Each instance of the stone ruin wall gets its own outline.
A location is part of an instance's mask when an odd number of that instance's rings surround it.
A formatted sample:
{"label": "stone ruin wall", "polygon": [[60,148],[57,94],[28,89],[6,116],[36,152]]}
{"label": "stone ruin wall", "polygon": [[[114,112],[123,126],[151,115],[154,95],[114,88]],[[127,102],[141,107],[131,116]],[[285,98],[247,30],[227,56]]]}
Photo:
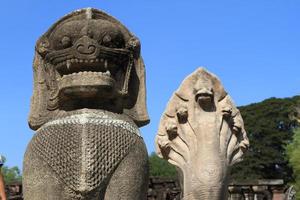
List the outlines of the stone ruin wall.
{"label": "stone ruin wall", "polygon": [[[247,182],[243,183],[237,182],[233,182],[229,185],[228,190],[229,192],[229,196],[228,200],[290,200],[286,196],[286,192],[288,188],[283,182],[283,180],[257,180],[259,181]],[[171,179],[152,177],[150,179],[148,193],[148,200],[180,200],[180,186],[177,180]]]}
{"label": "stone ruin wall", "polygon": [[[283,182],[282,180],[260,180],[262,181],[257,181],[245,183],[231,183],[228,188],[229,192],[229,200],[289,200],[286,197],[287,186]],[[180,200],[180,186],[177,180],[173,179],[155,177],[151,177],[149,183],[148,196],[148,200]],[[22,183],[14,183],[7,186],[7,192],[9,200],[23,200],[22,195]]]}

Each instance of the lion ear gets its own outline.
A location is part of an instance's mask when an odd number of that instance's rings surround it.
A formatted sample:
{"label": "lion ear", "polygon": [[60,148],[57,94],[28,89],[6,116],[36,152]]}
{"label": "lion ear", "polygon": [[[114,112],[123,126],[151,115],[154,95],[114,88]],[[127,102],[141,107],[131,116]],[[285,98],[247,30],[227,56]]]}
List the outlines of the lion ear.
{"label": "lion ear", "polygon": [[49,52],[50,43],[49,42],[48,38],[45,36],[41,36],[43,37],[39,38],[37,42],[35,47],[36,51],[37,52],[42,56],[43,56],[48,52]]}
{"label": "lion ear", "polygon": [[129,99],[127,99],[124,111],[124,113],[131,117],[139,127],[141,127],[149,123],[150,121],[147,110],[146,101],[146,95],[145,74],[145,68],[143,60],[141,56],[136,59],[134,59],[134,65],[130,79],[128,91],[129,93]]}
{"label": "lion ear", "polygon": [[46,83],[44,67],[44,62],[41,56],[38,52],[35,52],[34,60],[33,64],[34,84],[33,94],[31,98],[31,104],[29,117],[28,122],[31,129],[35,130],[37,129],[49,120],[50,116],[50,112],[47,109],[47,91],[48,89]]}

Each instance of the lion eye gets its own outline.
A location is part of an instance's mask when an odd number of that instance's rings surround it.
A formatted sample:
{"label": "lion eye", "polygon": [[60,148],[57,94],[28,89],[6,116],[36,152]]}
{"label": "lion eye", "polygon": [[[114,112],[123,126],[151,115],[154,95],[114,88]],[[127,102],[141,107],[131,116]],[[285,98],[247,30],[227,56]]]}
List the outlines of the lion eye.
{"label": "lion eye", "polygon": [[102,40],[102,44],[105,46],[110,47],[111,45],[112,39],[110,35],[105,35]]}
{"label": "lion eye", "polygon": [[71,40],[68,36],[64,36],[61,41],[62,46],[65,48],[67,48],[71,46]]}

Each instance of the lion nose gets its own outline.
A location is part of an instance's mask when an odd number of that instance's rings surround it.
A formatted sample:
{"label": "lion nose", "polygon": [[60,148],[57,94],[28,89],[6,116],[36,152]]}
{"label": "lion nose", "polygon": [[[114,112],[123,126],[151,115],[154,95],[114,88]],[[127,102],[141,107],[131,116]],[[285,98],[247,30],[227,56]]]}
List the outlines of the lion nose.
{"label": "lion nose", "polygon": [[96,41],[87,36],[84,36],[80,38],[76,43],[76,50],[81,54],[90,55],[95,53],[96,51]]}

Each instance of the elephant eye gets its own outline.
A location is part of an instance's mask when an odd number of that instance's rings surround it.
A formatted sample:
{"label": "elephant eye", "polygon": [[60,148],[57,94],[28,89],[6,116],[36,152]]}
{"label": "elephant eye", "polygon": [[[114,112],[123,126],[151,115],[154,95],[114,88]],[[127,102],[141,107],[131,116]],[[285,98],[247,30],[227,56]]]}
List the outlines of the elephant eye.
{"label": "elephant eye", "polygon": [[65,48],[66,48],[70,47],[72,43],[71,44],[71,40],[70,37],[66,36],[64,36],[61,41],[62,46]]}

